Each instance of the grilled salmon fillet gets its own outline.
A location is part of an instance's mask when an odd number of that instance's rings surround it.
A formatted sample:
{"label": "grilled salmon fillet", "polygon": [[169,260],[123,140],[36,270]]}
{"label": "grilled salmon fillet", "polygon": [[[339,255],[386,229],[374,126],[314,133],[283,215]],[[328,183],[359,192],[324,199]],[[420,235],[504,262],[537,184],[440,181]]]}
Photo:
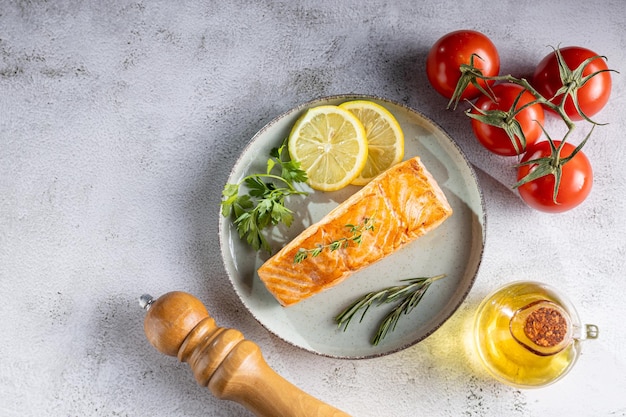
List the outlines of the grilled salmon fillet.
{"label": "grilled salmon fillet", "polygon": [[[310,226],[267,261],[258,270],[258,275],[270,293],[284,306],[290,306],[341,282],[353,273],[378,261],[438,226],[453,213],[444,194],[434,179],[421,162],[419,157],[414,157],[389,168],[334,209],[318,222]],[[298,264],[294,261],[299,248],[309,249],[328,244],[339,239],[352,237],[349,225],[363,225],[366,220],[375,228],[362,231],[360,244],[351,242],[334,251],[326,249],[316,256],[310,256]]]}

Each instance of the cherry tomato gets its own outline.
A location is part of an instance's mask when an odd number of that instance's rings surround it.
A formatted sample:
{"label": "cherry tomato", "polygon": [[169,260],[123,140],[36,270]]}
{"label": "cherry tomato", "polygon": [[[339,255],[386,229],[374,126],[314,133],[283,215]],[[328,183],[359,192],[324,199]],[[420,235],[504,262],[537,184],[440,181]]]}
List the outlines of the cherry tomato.
{"label": "cherry tomato", "polygon": [[[518,135],[514,136],[517,144],[517,150],[504,129],[475,119],[471,120],[472,129],[476,137],[483,146],[493,153],[504,156],[510,156],[519,155],[536,142],[543,133],[541,126],[544,121],[544,112],[541,104],[533,104],[518,113],[515,117],[526,139],[526,147],[520,140]],[[516,109],[534,101],[535,97],[529,92],[517,84],[506,83],[493,86],[492,90],[494,94],[495,102],[490,98],[483,95],[476,101],[476,107],[483,111],[499,110],[507,112],[511,109],[517,97],[522,94],[516,105]],[[474,108],[471,113],[481,114]]]}
{"label": "cherry tomato", "polygon": [[[580,108],[587,117],[591,117],[601,110],[607,103],[610,95],[612,84],[610,72],[604,72],[596,74],[577,90],[577,96]],[[560,74],[556,53],[550,53],[536,67],[533,77],[533,85],[541,95],[547,98],[552,98],[563,85]],[[560,49],[563,58],[568,67],[573,71],[587,59],[599,55],[592,51],[581,47],[572,46]],[[582,74],[583,77],[601,70],[608,70],[607,64],[603,58],[597,58],[590,62],[585,68]],[[576,109],[571,97],[567,97],[564,109],[567,115],[573,120],[582,120],[583,118]],[[563,94],[553,99],[553,103],[559,105],[563,99]]]}
{"label": "cherry tomato", "polygon": [[[573,158],[561,166],[562,173],[556,203],[553,200],[555,177],[550,174],[526,183],[518,187],[518,191],[523,200],[531,207],[541,211],[555,213],[567,211],[577,206],[584,201],[591,191],[593,180],[593,173],[590,161],[580,150]],[[525,162],[536,158],[547,157],[551,156],[551,149],[548,140],[537,143],[528,149],[521,162]],[[521,165],[518,169],[518,180],[520,180],[537,167],[532,163],[531,165]],[[561,158],[569,157],[576,146],[569,143],[565,143],[559,154]],[[560,141],[553,141],[556,148],[560,145]]]}
{"label": "cherry tomato", "polygon": [[[471,30],[459,30],[445,35],[435,42],[428,53],[426,64],[426,70],[429,81],[436,91],[447,98],[451,98],[461,75],[459,68],[461,64],[469,64],[472,53],[480,56],[474,58],[474,66],[480,69],[485,76],[497,76],[500,68],[500,59],[496,48],[489,38],[479,32]],[[473,99],[482,93],[472,85],[469,85],[462,95],[460,99]],[[478,81],[482,86],[487,84],[483,81]]]}

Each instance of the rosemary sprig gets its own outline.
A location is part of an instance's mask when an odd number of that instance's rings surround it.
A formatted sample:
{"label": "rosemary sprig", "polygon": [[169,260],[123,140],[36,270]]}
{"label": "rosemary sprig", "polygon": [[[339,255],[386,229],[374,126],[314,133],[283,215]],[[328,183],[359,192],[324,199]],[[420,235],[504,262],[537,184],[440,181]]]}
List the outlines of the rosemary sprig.
{"label": "rosemary sprig", "polygon": [[413,278],[401,280],[401,282],[406,282],[406,284],[389,287],[379,291],[371,292],[357,299],[338,315],[335,318],[339,328],[343,327],[344,332],[346,330],[350,322],[359,311],[363,310],[359,321],[360,323],[371,306],[379,306],[383,304],[393,303],[397,303],[391,312],[384,317],[375,335],[371,341],[372,345],[378,345],[385,337],[389,331],[393,331],[402,315],[408,314],[417,306],[432,283],[437,280],[445,277],[445,273],[431,277],[425,277]]}
{"label": "rosemary sprig", "polygon": [[[221,201],[222,215],[226,217],[233,215],[235,225],[241,238],[245,238],[247,242],[255,250],[263,249],[272,252],[269,243],[262,233],[264,228],[281,223],[290,226],[293,220],[293,211],[285,206],[285,197],[292,195],[307,195],[307,192],[297,190],[293,184],[306,182],[307,178],[306,172],[301,169],[298,162],[285,159],[282,155],[286,154],[287,140],[285,139],[280,147],[271,150],[265,173],[253,174],[247,176],[235,184],[226,184],[222,192],[223,200]],[[240,189],[245,184],[249,193],[240,195]],[[272,173],[276,169],[281,169],[279,174]]]}
{"label": "rosemary sprig", "polygon": [[349,230],[351,236],[339,238],[327,244],[317,244],[315,248],[299,248],[294,258],[294,263],[301,263],[309,257],[314,257],[318,256],[326,249],[332,252],[341,248],[345,248],[349,246],[351,242],[360,245],[362,241],[363,232],[368,231],[374,231],[374,221],[370,218],[367,217],[363,219],[362,223],[357,225],[349,224],[345,225]]}

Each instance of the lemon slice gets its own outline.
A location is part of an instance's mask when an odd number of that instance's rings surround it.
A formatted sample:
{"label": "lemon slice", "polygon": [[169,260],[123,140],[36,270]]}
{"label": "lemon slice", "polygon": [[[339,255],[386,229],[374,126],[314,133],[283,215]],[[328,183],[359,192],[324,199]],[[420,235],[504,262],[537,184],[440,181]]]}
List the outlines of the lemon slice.
{"label": "lemon slice", "polygon": [[355,100],[340,104],[339,107],[350,111],[359,119],[365,128],[368,145],[368,159],[363,169],[353,182],[354,185],[365,185],[379,174],[402,160],[404,156],[404,135],[401,127],[394,116],[384,107],[376,103],[365,100]]}
{"label": "lemon slice", "polygon": [[340,189],[350,184],[361,172],[367,160],[368,148],[365,129],[357,117],[349,111],[333,105],[323,105],[308,109],[297,121],[291,131],[288,142],[288,150],[292,159],[299,162],[302,169],[307,173],[309,185],[316,190],[327,191],[332,191]]}

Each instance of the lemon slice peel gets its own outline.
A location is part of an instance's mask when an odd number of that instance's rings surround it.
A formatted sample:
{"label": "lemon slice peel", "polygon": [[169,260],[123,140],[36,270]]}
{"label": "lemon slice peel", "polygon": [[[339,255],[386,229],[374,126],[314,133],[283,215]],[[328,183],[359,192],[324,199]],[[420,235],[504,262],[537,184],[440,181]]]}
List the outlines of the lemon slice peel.
{"label": "lemon slice peel", "polygon": [[393,114],[382,105],[368,100],[354,100],[342,103],[338,106],[353,113],[361,122],[365,129],[368,143],[368,159],[360,175],[356,177],[352,184],[357,185],[365,185],[379,174],[404,159],[404,133],[399,123]]}
{"label": "lemon slice peel", "polygon": [[302,169],[307,173],[309,185],[314,189],[324,191],[333,191],[338,190],[352,183],[361,173],[367,161],[368,147],[365,128],[356,116],[352,112],[334,105],[321,105],[309,109],[297,120],[292,129],[288,141],[288,149],[291,158],[299,162]]}

